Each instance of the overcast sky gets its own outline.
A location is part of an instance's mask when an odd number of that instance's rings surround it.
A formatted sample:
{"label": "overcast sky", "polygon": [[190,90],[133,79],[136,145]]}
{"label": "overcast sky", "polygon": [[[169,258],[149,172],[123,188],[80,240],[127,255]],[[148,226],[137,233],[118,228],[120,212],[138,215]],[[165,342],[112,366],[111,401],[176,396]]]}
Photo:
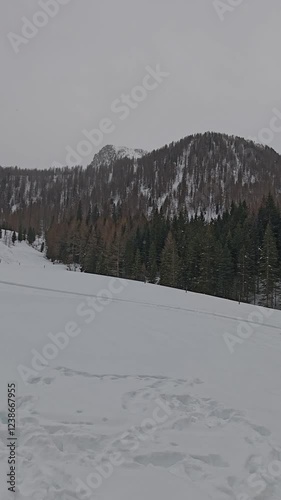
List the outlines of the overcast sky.
{"label": "overcast sky", "polygon": [[[65,165],[68,146],[76,151],[78,143],[85,138],[82,130],[99,129],[101,120],[108,119],[107,131],[98,147],[93,146],[88,155],[84,154],[82,163],[87,166],[97,150],[107,144],[122,145],[150,150],[190,134],[210,130],[245,136],[259,137],[263,128],[272,129],[273,108],[281,111],[281,67],[280,60],[281,32],[280,28],[281,0],[243,0],[235,7],[228,6],[238,4],[240,0],[221,0],[229,9],[222,9],[219,15],[211,0],[65,0],[56,15],[37,16],[42,9],[39,0],[2,0],[0,6],[1,109],[0,132],[0,165],[5,166],[48,168],[55,162]],[[134,93],[135,86],[142,86],[149,67],[155,70],[157,65],[168,75],[152,90],[144,91],[143,100],[137,103],[133,100],[134,109],[123,115],[112,110],[113,102],[127,94],[141,96],[141,89]],[[23,17],[31,21],[35,17],[36,22],[46,23],[32,38],[26,39]],[[281,152],[281,120],[274,122],[274,129],[269,135],[272,147]],[[153,87],[152,76],[148,83]]]}

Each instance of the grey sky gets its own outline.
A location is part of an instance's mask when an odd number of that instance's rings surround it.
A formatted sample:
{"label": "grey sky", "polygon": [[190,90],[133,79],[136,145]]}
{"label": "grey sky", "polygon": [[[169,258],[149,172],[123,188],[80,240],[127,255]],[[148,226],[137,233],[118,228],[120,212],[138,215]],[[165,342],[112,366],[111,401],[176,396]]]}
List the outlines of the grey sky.
{"label": "grey sky", "polygon": [[[280,28],[281,10],[280,0],[243,0],[220,20],[211,0],[70,0],[67,5],[61,5],[58,14],[47,22],[29,42],[20,45],[17,55],[6,35],[10,32],[21,35],[23,16],[31,20],[41,8],[37,0],[2,0],[0,7],[1,43],[0,47],[1,75],[0,165],[46,168],[55,162],[66,164],[66,148],[69,144],[74,150],[83,137],[82,130],[97,128],[103,118],[112,117],[111,104],[117,99],[142,83],[147,67],[156,68],[157,64],[170,75],[157,89],[149,92],[147,98],[131,111],[129,117],[122,121],[116,115],[114,132],[107,135],[101,145],[82,161],[88,165],[96,151],[106,144],[122,145],[150,150],[193,133],[210,130],[240,135],[257,137],[261,129],[270,127],[274,107],[281,111],[281,69],[280,60],[281,32]],[[274,131],[271,146],[281,152],[281,132]],[[221,0],[225,4],[236,4],[238,0]]]}

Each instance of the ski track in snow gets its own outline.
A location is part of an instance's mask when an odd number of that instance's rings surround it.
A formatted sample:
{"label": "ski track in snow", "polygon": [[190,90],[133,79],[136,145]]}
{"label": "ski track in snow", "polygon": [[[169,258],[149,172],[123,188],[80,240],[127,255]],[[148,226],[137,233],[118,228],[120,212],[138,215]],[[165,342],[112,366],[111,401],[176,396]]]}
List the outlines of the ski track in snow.
{"label": "ski track in snow", "polygon": [[[246,342],[234,358],[226,351],[221,337],[226,328],[233,328],[235,305],[226,301],[212,301],[210,311],[204,310],[209,298],[157,288],[166,306],[155,303],[155,288],[131,283],[124,297],[120,297],[98,319],[93,332],[74,342],[25,387],[14,370],[19,362],[26,363],[31,349],[42,347],[47,339],[32,326],[47,307],[47,316],[41,319],[50,323],[46,329],[57,327],[58,332],[73,307],[66,294],[61,303],[57,293],[91,296],[88,278],[85,282],[86,294],[69,286],[70,280],[84,280],[84,275],[65,272],[61,265],[57,269],[44,260],[42,255],[24,244],[7,250],[0,241],[0,305],[2,328],[5,324],[1,374],[5,386],[1,393],[0,406],[0,499],[5,500],[12,498],[3,479],[7,458],[7,430],[6,383],[12,373],[17,384],[17,500],[76,500],[76,478],[85,482],[88,475],[96,472],[98,466],[105,465],[113,453],[120,452],[122,465],[114,467],[111,476],[103,479],[101,486],[85,498],[105,500],[151,498],[204,500],[281,500],[281,476],[270,474],[268,465],[274,461],[281,461],[281,442],[276,433],[281,414],[278,363],[280,336],[276,331],[281,317],[267,319],[266,332]],[[34,301],[34,319],[26,319],[17,332],[9,328],[12,319],[9,307],[12,299],[20,313]],[[151,419],[160,400],[169,410],[165,419],[155,425],[154,431],[144,435],[144,422]],[[247,483],[253,473],[265,483],[261,494]],[[5,361],[16,349],[16,360],[10,372]],[[198,308],[185,308],[183,303],[194,300]],[[95,277],[102,285],[95,292],[104,287],[107,278]],[[272,391],[272,408],[264,400],[266,394],[269,399]],[[47,274],[46,287],[37,285]],[[264,367],[259,365],[272,359],[272,374],[270,362]],[[172,299],[178,293],[178,308]],[[256,365],[248,366],[256,355]],[[118,326],[124,314],[127,321]],[[269,343],[264,343],[265,335],[270,336]],[[144,304],[152,306],[146,311],[142,308]],[[213,303],[217,303],[217,311],[213,313]],[[257,378],[264,368],[264,378]],[[213,337],[205,335],[211,328]],[[138,334],[133,335],[139,321]],[[65,292],[58,289],[67,284]],[[46,290],[48,296],[37,293]],[[188,314],[179,316],[180,310]],[[125,433],[129,439],[122,439]]]}
{"label": "ski track in snow", "polygon": [[[141,306],[151,307],[182,311],[202,315],[207,315],[214,317],[223,318],[237,322],[238,318],[227,315],[196,309],[191,309],[180,307],[170,306],[166,304],[156,304],[147,302],[143,302],[117,298],[115,296],[111,301],[123,302],[140,305]],[[22,284],[14,282],[4,281],[0,280],[0,284],[22,288],[41,291],[52,292],[57,294],[87,297],[91,297],[98,298],[98,296],[90,294],[76,292],[72,292],[64,290],[57,289],[53,289]],[[261,323],[253,320],[248,320],[247,318],[243,318],[243,323],[248,323],[255,326],[260,326]],[[280,331],[280,327],[270,324],[263,322],[263,326]]]}

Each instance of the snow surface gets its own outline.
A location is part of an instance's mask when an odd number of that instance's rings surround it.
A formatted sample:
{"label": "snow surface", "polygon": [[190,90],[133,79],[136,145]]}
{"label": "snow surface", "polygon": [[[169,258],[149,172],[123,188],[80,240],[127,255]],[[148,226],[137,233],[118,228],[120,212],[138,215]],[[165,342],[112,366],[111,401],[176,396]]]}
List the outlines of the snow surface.
{"label": "snow surface", "polygon": [[[1,338],[0,361],[0,499],[9,500],[13,494],[7,492],[7,383],[17,382],[17,431],[18,439],[16,472],[17,500],[70,500],[79,499],[120,500],[167,499],[214,500],[280,500],[281,496],[281,348],[280,335],[281,313],[196,294],[140,283],[120,281],[106,277],[67,272],[64,267],[51,264],[43,255],[23,242],[7,248],[2,239],[0,243],[0,304]],[[32,367],[32,358],[35,351],[41,354],[52,341],[48,335],[62,333],[69,322],[75,322],[81,331],[66,344],[46,366],[39,365],[24,384],[19,372],[19,366]],[[239,342],[228,348],[226,334],[233,334]],[[114,291],[112,301],[96,297],[110,297],[109,290]]]}

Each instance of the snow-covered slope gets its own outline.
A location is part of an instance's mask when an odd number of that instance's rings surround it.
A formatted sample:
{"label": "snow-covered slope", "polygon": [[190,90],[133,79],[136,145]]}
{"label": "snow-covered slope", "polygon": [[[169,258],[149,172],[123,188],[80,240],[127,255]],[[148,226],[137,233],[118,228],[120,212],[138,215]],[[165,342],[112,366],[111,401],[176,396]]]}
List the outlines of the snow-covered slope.
{"label": "snow-covered slope", "polygon": [[[204,134],[196,134],[149,153],[141,150],[134,150],[108,145],[101,149],[86,170],[80,166],[73,168],[38,170],[25,170],[17,168],[0,168],[0,181],[1,189],[0,206],[4,219],[14,226],[16,220],[21,220],[23,227],[29,227],[31,221],[43,221],[44,227],[50,227],[51,221],[71,217],[73,207],[77,207],[80,199],[83,203],[83,211],[86,215],[90,209],[97,208],[101,214],[108,214],[109,202],[119,206],[126,214],[129,206],[131,216],[143,214],[150,215],[153,208],[163,209],[163,213],[168,216],[175,214],[181,209],[186,208],[190,216],[203,212],[208,219],[230,209],[232,202],[246,201],[249,209],[255,212],[265,196],[271,192],[276,202],[281,204],[281,156],[268,147],[263,147],[245,139],[228,135],[208,132]],[[126,157],[135,158],[133,167]]]}
{"label": "snow-covered slope", "polygon": [[49,264],[40,253],[22,243],[8,249],[1,241],[0,246],[0,316],[1,320],[0,353],[0,499],[7,500],[13,497],[7,490],[7,384],[15,382],[17,394],[17,461],[16,468],[17,500],[72,500],[76,499],[123,500],[161,499],[220,500],[281,500],[281,441],[280,428],[281,406],[281,344],[280,333],[281,313],[200,295],[140,283],[120,281],[105,277],[67,272],[63,267]]}
{"label": "snow-covered slope", "polygon": [[47,265],[50,269],[51,264],[47,259],[42,260],[43,256],[39,251],[35,251],[32,247],[25,242],[13,244],[12,241],[12,232],[2,230],[2,238],[0,238],[0,259],[2,264],[1,271],[6,265],[17,266],[30,266],[33,270],[35,266],[36,267],[43,267]]}

